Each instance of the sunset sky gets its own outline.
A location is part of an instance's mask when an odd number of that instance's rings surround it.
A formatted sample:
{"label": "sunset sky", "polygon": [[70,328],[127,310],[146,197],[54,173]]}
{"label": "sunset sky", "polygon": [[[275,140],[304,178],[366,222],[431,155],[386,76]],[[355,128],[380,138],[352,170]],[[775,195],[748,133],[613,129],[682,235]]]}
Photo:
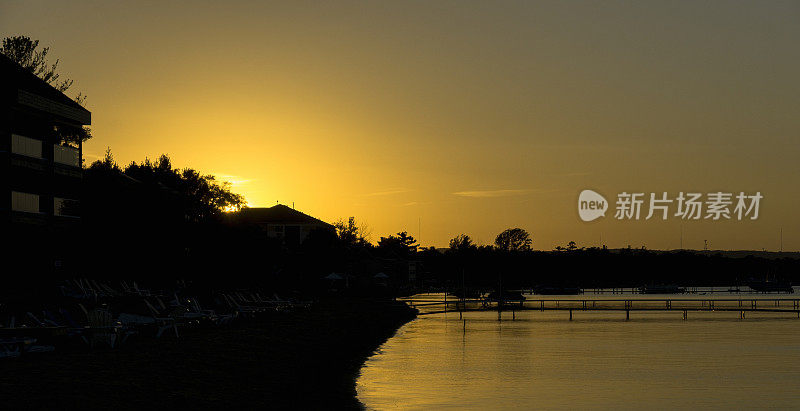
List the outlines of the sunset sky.
{"label": "sunset sky", "polygon": [[[727,249],[779,249],[782,228],[784,250],[800,250],[799,177],[800,173],[800,1],[541,2],[405,1],[263,3],[254,1],[160,2],[7,0],[0,3],[0,36],[26,34],[50,46],[63,74],[76,80],[68,95],[84,92],[93,115],[93,139],[84,145],[85,160],[92,162],[109,146],[120,164],[168,153],[176,166],[188,166],[230,181],[252,207],[285,203],[326,221],[353,216],[371,226],[373,239],[406,229],[425,245],[446,246],[449,238],[463,232],[488,245],[503,228],[523,227],[533,235],[535,249],[550,249],[574,239],[579,245],[619,247],[679,248],[682,224],[684,248]],[[672,198],[680,191],[763,193],[758,221],[616,221],[612,208],[605,218],[588,224],[577,218],[577,195],[585,187],[600,192],[613,202],[619,192],[669,192]]]}

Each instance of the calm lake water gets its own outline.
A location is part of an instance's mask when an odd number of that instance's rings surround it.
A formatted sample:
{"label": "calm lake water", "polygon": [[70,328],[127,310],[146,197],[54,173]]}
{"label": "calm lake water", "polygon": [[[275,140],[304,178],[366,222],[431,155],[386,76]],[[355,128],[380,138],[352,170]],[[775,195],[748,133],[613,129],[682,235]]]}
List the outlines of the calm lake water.
{"label": "calm lake water", "polygon": [[691,312],[685,322],[680,312],[632,312],[630,321],[626,321],[624,312],[576,312],[571,322],[568,312],[516,312],[514,321],[508,312],[499,322],[496,312],[468,312],[461,321],[457,312],[422,316],[403,327],[367,361],[357,382],[358,398],[369,409],[421,409],[640,408],[800,408],[800,321],[795,314],[750,313],[741,321],[738,312]]}

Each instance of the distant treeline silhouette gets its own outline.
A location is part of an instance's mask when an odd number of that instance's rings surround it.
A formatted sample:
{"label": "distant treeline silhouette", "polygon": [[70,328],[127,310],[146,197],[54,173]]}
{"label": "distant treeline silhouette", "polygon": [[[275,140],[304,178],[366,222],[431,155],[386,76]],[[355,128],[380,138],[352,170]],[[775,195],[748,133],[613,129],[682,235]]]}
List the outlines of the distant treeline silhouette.
{"label": "distant treeline silhouette", "polygon": [[731,286],[746,285],[751,281],[796,281],[800,260],[792,258],[769,259],[757,256],[736,258],[717,253],[689,251],[657,251],[630,248],[617,250],[595,247],[583,249],[572,243],[572,247],[561,247],[553,251],[507,251],[493,247],[471,247],[464,249],[451,248],[443,251],[427,249],[422,251],[425,268],[431,272],[434,279],[447,288],[472,287],[495,288],[501,280],[504,287],[513,289],[543,287],[615,288],[674,284],[684,286]]}
{"label": "distant treeline silhouette", "polygon": [[770,259],[758,256],[735,258],[718,254],[690,251],[663,252],[640,249],[579,248],[574,242],[552,251],[532,251],[532,236],[522,228],[511,228],[498,234],[494,245],[477,246],[465,233],[454,237],[447,249],[423,248],[406,231],[380,238],[375,245],[370,242],[364,226],[351,217],[334,223],[335,230],[313,230],[299,247],[290,248],[255,227],[233,221],[225,211],[245,207],[243,197],[231,191],[230,186],[192,169],[175,169],[166,154],[153,161],[134,162],[123,168],[117,165],[109,150],[104,158],[87,167],[84,178],[82,249],[78,272],[97,277],[171,279],[186,278],[246,287],[253,286],[307,291],[331,286],[323,277],[336,272],[345,277],[348,289],[374,290],[374,274],[381,272],[389,276],[386,292],[404,292],[426,288],[497,288],[502,280],[503,288],[530,288],[538,286],[573,287],[635,287],[658,284],[678,284],[684,286],[743,285],[752,279],[782,281],[796,281],[799,260],[790,258]]}
{"label": "distant treeline silhouette", "polygon": [[[237,210],[246,205],[242,196],[232,192],[230,185],[190,168],[176,169],[167,155],[119,167],[109,150],[104,157],[84,169],[80,232],[50,238],[64,262],[55,270],[54,279],[80,276],[103,279],[137,279],[157,288],[159,281],[167,285],[184,278],[204,288],[256,287],[279,291],[326,292],[333,288],[347,293],[407,293],[429,289],[494,289],[499,287],[515,289],[540,287],[637,287],[646,285],[675,284],[683,286],[746,285],[749,280],[797,281],[800,260],[794,258],[736,257],[697,251],[655,251],[640,249],[581,248],[573,242],[552,251],[532,251],[532,236],[522,228],[511,228],[499,233],[493,245],[476,245],[465,233],[452,238],[448,248],[420,247],[416,239],[404,231],[369,242],[365,227],[353,217],[335,222],[332,230],[314,229],[299,247],[287,247],[281,240],[267,237],[261,228],[233,220],[225,210]],[[41,233],[17,233],[25,242],[41,242]],[[17,276],[9,279],[35,286],[41,278]],[[343,281],[325,279],[333,272]],[[40,272],[54,272],[43,265]]]}
{"label": "distant treeline silhouette", "polygon": [[[232,192],[230,185],[190,168],[176,169],[167,156],[119,167],[108,150],[105,157],[84,169],[80,210],[69,210],[69,215],[81,214],[81,228],[20,225],[12,229],[13,245],[4,252],[11,256],[6,284],[23,283],[36,285],[44,275],[136,279],[171,282],[181,278],[206,281],[213,286],[264,286],[279,289],[308,290],[319,288],[342,288],[342,284],[321,279],[333,272],[343,279],[345,290],[374,289],[376,274],[383,273],[381,291],[404,292],[429,288],[497,288],[502,281],[503,287],[526,288],[538,286],[587,287],[633,287],[655,284],[677,284],[688,286],[745,284],[749,279],[798,282],[798,258],[737,257],[689,251],[667,252],[628,249],[580,248],[574,242],[550,252],[532,251],[532,236],[522,228],[510,228],[497,235],[494,245],[476,246],[468,235],[462,234],[451,239],[449,249],[421,248],[407,231],[381,238],[373,245],[364,226],[352,218],[335,222],[333,230],[313,230],[299,247],[288,248],[279,240],[267,237],[260,228],[235,222],[224,212],[245,206],[242,196]],[[4,38],[0,52],[61,91],[68,91],[73,81],[59,76],[58,61],[48,62],[49,47],[39,48],[39,42],[24,35]],[[64,143],[72,144],[92,138],[89,127],[61,130]],[[79,93],[74,99],[82,104],[86,97]]]}

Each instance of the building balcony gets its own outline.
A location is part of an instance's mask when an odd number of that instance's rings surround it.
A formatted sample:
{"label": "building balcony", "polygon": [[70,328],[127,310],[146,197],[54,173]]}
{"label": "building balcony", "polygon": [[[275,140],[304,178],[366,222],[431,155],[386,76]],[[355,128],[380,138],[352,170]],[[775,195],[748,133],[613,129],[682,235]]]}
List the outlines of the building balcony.
{"label": "building balcony", "polygon": [[54,163],[73,167],[80,168],[81,164],[81,157],[79,149],[67,146],[55,145],[53,147],[53,159]]}

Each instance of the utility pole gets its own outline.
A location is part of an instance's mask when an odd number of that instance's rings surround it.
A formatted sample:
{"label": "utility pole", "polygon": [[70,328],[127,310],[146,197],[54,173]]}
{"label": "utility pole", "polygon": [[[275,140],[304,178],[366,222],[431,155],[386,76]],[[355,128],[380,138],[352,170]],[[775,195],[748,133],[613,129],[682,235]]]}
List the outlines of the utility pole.
{"label": "utility pole", "polygon": [[421,247],[422,242],[421,241],[421,217],[418,217],[418,242]]}

